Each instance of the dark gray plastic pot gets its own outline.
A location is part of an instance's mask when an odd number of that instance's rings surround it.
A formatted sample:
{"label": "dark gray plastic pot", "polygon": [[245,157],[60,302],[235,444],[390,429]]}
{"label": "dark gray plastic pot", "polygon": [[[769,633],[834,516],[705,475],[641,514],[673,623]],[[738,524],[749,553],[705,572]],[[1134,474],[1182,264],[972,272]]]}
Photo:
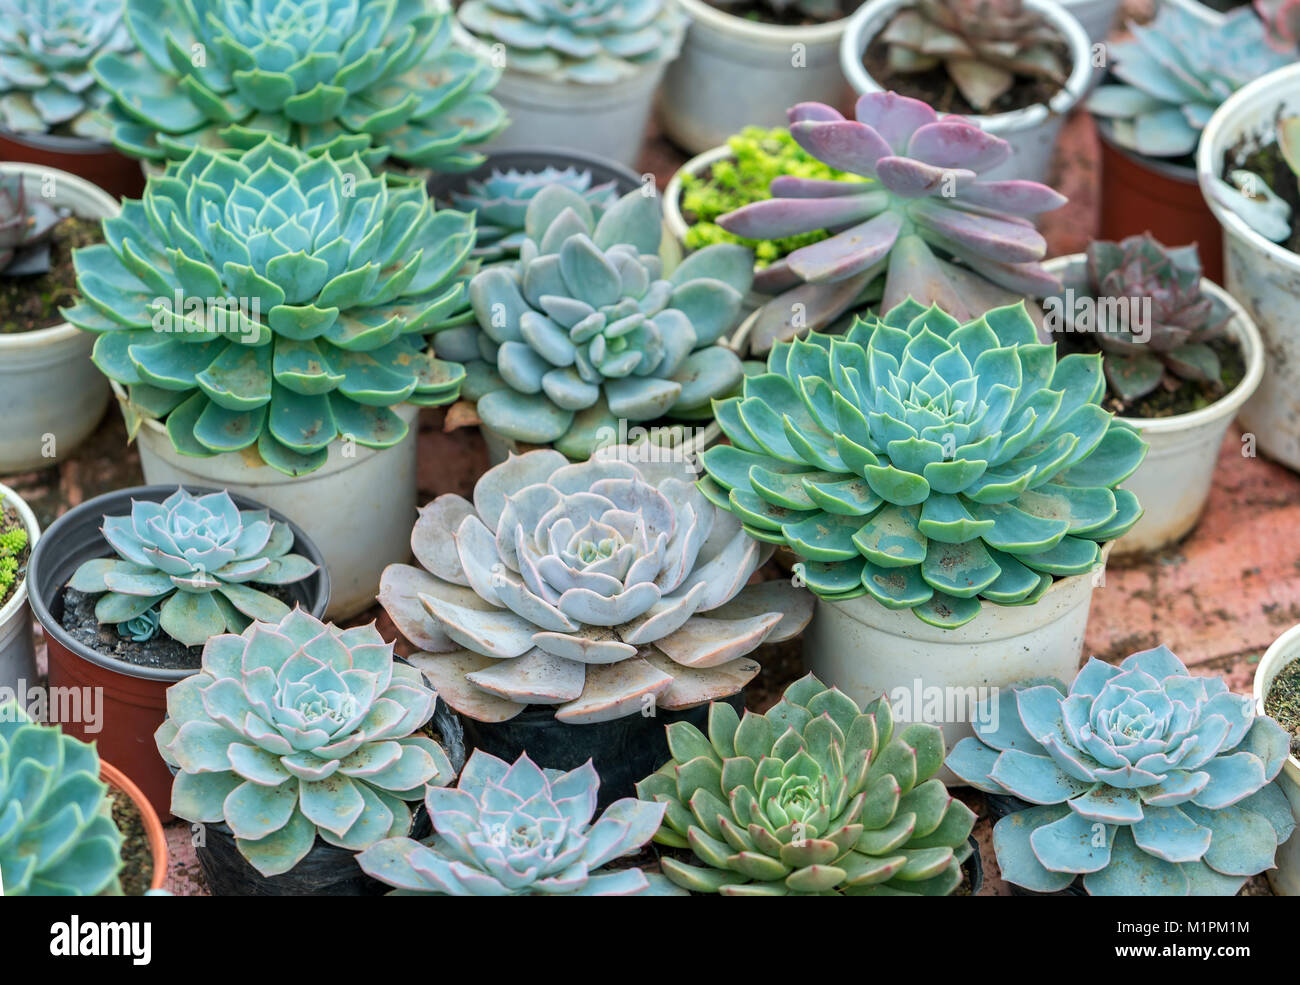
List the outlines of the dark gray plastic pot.
{"label": "dark gray plastic pot", "polygon": [[493,171],[515,170],[529,172],[539,171],[549,166],[562,169],[572,167],[591,172],[595,184],[614,182],[621,196],[642,186],[642,177],[625,165],[591,154],[574,151],[540,147],[498,151],[489,154],[485,162],[471,171],[455,174],[436,174],[428,183],[429,194],[441,208],[448,203],[453,192],[464,192],[470,180],[481,181],[487,179]]}
{"label": "dark gray plastic pot", "polygon": [[[483,723],[464,717],[465,738],[470,749],[479,749],[512,764],[525,751],[533,762],[544,768],[568,771],[580,767],[590,758],[601,779],[598,797],[598,810],[623,797],[636,797],[635,784],[657,770],[671,758],[664,727],[683,720],[707,732],[708,704],[678,712],[661,711],[652,717],[634,714],[604,722],[579,725],[556,722],[553,712],[541,706],[531,706],[514,718],[500,723]],[[744,709],[743,692],[724,699],[739,711]]]}
{"label": "dark gray plastic pot", "polygon": [[[166,688],[198,670],[142,667],[99,652],[77,641],[62,628],[62,590],[83,561],[114,555],[99,530],[105,515],[129,515],[132,499],[160,501],[175,491],[176,486],[138,486],[102,495],[77,506],[58,518],[38,541],[30,556],[27,578],[29,600],[34,616],[44,629],[49,657],[49,687],[68,688],[85,695],[101,695],[101,732],[87,733],[85,721],[59,722],[65,732],[85,741],[96,741],[101,756],[122,770],[139,786],[164,822],[170,819],[170,776],[152,737],[166,715]],[[316,574],[287,587],[294,602],[321,619],[329,600],[329,577],[319,550],[298,526],[272,509],[271,518],[288,524],[295,537],[294,551],[319,565]],[[242,510],[267,508],[248,498],[232,493],[233,502]],[[185,490],[197,496],[217,490],[187,484]]]}
{"label": "dark gray plastic pot", "polygon": [[[214,896],[378,896],[390,891],[390,887],[364,873],[357,864],[354,852],[327,843],[318,836],[311,852],[290,871],[277,876],[263,876],[239,852],[234,834],[225,823],[203,824],[204,843],[196,847],[196,853],[211,892]],[[465,762],[464,734],[459,719],[442,700],[437,700],[432,721],[455,772],[459,774]],[[410,837],[419,840],[428,837],[432,829],[426,810],[422,804],[414,810]]]}

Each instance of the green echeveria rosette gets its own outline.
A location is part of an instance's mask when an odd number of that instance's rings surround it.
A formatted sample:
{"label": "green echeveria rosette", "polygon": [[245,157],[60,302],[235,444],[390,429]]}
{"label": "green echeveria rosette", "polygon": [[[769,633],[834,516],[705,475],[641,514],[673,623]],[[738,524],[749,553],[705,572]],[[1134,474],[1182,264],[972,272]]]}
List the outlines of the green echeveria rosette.
{"label": "green echeveria rosette", "polygon": [[883,696],[863,710],[847,696],[809,675],[790,685],[780,701],[764,715],[746,711],[741,718],[729,704],[711,704],[707,736],[689,723],[677,722],[666,727],[673,760],[637,786],[639,797],[666,805],[665,821],[654,839],[664,845],[692,850],[700,866],[662,857],[662,871],[676,884],[692,891],[728,895],[949,895],[961,882],[960,865],[972,852],[968,839],[976,816],[934,777],[944,762],[943,732],[937,726],[918,722],[896,729],[889,703]]}
{"label": "green echeveria rosette", "polygon": [[455,12],[461,24],[485,45],[504,47],[504,63],[509,70],[559,81],[597,86],[619,82],[635,74],[642,65],[671,61],[679,52],[687,23],[672,0],[463,0]]}
{"label": "green echeveria rosette", "polygon": [[98,335],[92,359],[106,376],[129,389],[132,435],[140,416],[165,420],[174,447],[183,455],[204,456],[255,448],[267,465],[293,476],[321,467],[333,440],[349,437],[369,448],[388,448],[405,438],[408,424],[390,408],[402,402],[433,407],[456,399],[464,368],[435,358],[429,336],[473,319],[467,303],[465,262],[474,244],[473,216],[449,210],[435,211],[422,184],[370,173],[359,158],[314,157],[267,137],[250,151],[229,156],[202,148],[148,181],[142,200],[125,200],[121,216],[104,221],[105,243],[75,251],[80,302],[63,313],[70,323]]}
{"label": "green echeveria rosette", "polygon": [[312,575],[318,567],[305,557],[290,553],[295,537],[287,523],[272,520],[267,510],[239,510],[226,491],[196,497],[179,488],[161,503],[133,499],[130,516],[105,516],[101,532],[118,557],[90,559],[78,567],[68,586],[77,591],[100,594],[95,607],[96,619],[143,643],[159,629],[185,646],[196,646],[223,632],[241,633],[254,619],[277,622],[290,612],[284,603],[252,585],[292,585]]}
{"label": "green echeveria rosette", "polygon": [[1071,354],[1057,361],[1054,345],[1040,344],[1023,304],[995,309],[964,326],[936,307],[926,309],[910,299],[881,318],[860,319],[842,338],[812,333],[807,339],[774,345],[765,373],[745,378],[743,395],[716,403],[716,419],[732,443],[704,452],[701,488],[712,501],[737,515],[753,537],[793,549],[805,584],[824,599],[839,601],[867,594],[890,609],[909,609],[931,625],[954,629],[977,616],[982,600],[1002,605],[1034,603],[1058,577],[1088,573],[1100,560],[1100,544],[1118,538],[1140,518],[1141,509],[1133,493],[1114,487],[1137,468],[1147,449],[1137,433],[1098,406],[1104,389],[1100,355]]}
{"label": "green echeveria rosette", "polygon": [[536,193],[526,211],[525,237],[517,264],[485,268],[470,282],[469,295],[478,324],[448,332],[440,342],[446,357],[466,363],[465,398],[475,401],[482,424],[507,438],[535,445],[552,445],[574,460],[587,459],[605,436],[619,434],[619,421],[708,420],[711,399],[735,392],[744,373],[739,357],[724,342],[740,320],[743,298],[753,280],[753,254],[731,243],[698,250],[665,277],[658,254],[662,229],[658,197],[638,189],[617,200],[596,222],[589,203],[570,188],[554,184]]}
{"label": "green echeveria rosette", "polygon": [[94,57],[103,52],[127,52],[133,45],[122,21],[122,0],[0,0],[0,125],[21,133],[65,132],[86,139],[106,140],[107,130],[97,113],[107,98],[88,66]]}
{"label": "green echeveria rosette", "polygon": [[396,887],[394,895],[509,896],[585,896],[686,895],[661,876],[632,867],[604,871],[606,864],[646,846],[662,820],[664,808],[626,797],[608,806],[594,823],[600,779],[590,761],[569,772],[538,767],[524,753],[512,765],[477,749],[468,761],[455,787],[429,788],[424,800],[435,834],[423,843],[409,838],[386,839],[359,854],[357,862],[368,875]]}
{"label": "green echeveria rosette", "polygon": [[125,0],[125,22],[138,50],[129,55],[105,54],[90,66],[101,86],[113,96],[105,110],[113,126],[113,143],[127,154],[156,161],[183,158],[197,145],[248,150],[268,134],[308,152],[343,159],[359,153],[373,169],[390,157],[441,172],[463,171],[478,166],[484,157],[469,148],[488,139],[506,125],[504,110],[488,95],[501,74],[484,59],[452,45],[452,15],[420,0]]}
{"label": "green echeveria rosette", "polygon": [[120,893],[116,878],[121,865],[122,835],[112,820],[108,787],[100,778],[100,761],[94,746],[65,735],[58,729],[33,723],[20,706],[11,700],[0,704],[0,826],[0,868],[5,896],[87,896]]}
{"label": "green echeveria rosette", "polygon": [[1285,794],[1273,781],[1289,757],[1289,735],[1272,719],[1255,713],[1251,696],[1232,694],[1218,677],[1193,676],[1170,650],[1163,646],[1127,657],[1119,667],[1091,658],[1067,690],[1057,681],[1004,691],[971,717],[976,735],[957,742],[946,764],[961,779],[984,792],[1015,796],[1033,805],[1003,817],[994,827],[994,848],[1004,878],[1033,892],[1059,892],[1080,877],[1091,895],[1234,895],[1248,878],[1274,866],[1277,847],[1291,836],[1296,824]]}
{"label": "green echeveria rosette", "polygon": [[233,831],[240,852],[264,877],[286,873],[308,854],[318,836],[330,845],[358,852],[385,838],[407,835],[412,824],[412,804],[422,800],[427,786],[448,784],[455,773],[441,746],[419,730],[432,717],[436,698],[415,669],[393,660],[393,644],[384,641],[373,624],[340,630],[297,608],[277,623],[256,622],[240,635],[217,635],[205,646],[201,670],[167,689],[167,717],[154,736],[163,759],[176,770],[170,807],[177,816],[198,824],[224,822]]}

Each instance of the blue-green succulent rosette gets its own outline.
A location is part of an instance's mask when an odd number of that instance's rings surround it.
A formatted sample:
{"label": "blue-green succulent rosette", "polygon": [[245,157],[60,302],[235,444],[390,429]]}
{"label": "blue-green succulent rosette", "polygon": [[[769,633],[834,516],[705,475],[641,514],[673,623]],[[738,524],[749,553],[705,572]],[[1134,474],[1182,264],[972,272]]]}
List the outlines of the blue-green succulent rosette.
{"label": "blue-green succulent rosette", "polygon": [[162,420],[178,453],[198,457],[253,450],[265,464],[292,476],[323,466],[331,443],[348,437],[364,447],[388,448],[405,438],[409,425],[392,407],[402,403],[434,407],[457,399],[464,367],[437,359],[429,339],[442,330],[473,321],[464,284],[474,268],[465,264],[474,245],[473,216],[451,210],[435,211],[422,184],[390,175],[372,176],[358,155],[344,160],[309,154],[267,136],[251,150],[227,155],[202,147],[149,180],[141,200],[125,200],[121,215],[104,221],[105,242],[74,252],[80,300],[62,313],[70,323],[97,335],[92,359],[105,375],[128,390],[128,423],[132,437],[142,417]]}
{"label": "blue-green succulent rosette", "polygon": [[717,422],[731,442],[703,452],[701,489],[712,502],[736,515],[754,538],[787,547],[802,559],[798,569],[805,584],[824,600],[841,601],[868,595],[889,609],[910,609],[924,622],[953,629],[975,618],[982,604],[1029,605],[1040,599],[1056,578],[1084,574],[1101,562],[1101,546],[1128,531],[1142,514],[1135,495],[1116,486],[1140,465],[1147,448],[1136,432],[1099,406],[1105,388],[1100,355],[1069,354],[1058,361],[1054,345],[1040,343],[1023,303],[999,308],[963,325],[934,305],[928,309],[910,299],[881,317],[860,318],[843,337],[819,334],[773,346],[765,373],[745,376],[742,395],[714,403]]}
{"label": "blue-green succulent rosette", "polygon": [[959,778],[984,792],[1014,796],[1032,805],[1003,817],[994,827],[994,845],[1001,872],[1008,881],[1034,892],[1059,892],[1079,878],[1091,895],[1232,895],[1252,876],[1273,867],[1277,847],[1291,836],[1296,823],[1286,797],[1274,782],[1289,753],[1289,734],[1268,716],[1256,715],[1251,696],[1232,694],[1220,678],[1193,676],[1166,646],[1128,656],[1119,667],[1091,658],[1067,690],[1056,681],[1005,690],[972,717],[976,735],[959,741],[945,763]]}

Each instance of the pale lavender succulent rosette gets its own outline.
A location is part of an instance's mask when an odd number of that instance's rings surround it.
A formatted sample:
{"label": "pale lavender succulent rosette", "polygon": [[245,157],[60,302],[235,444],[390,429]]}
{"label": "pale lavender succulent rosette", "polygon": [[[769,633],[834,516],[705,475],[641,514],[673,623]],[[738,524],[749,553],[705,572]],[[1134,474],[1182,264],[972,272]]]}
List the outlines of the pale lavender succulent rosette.
{"label": "pale lavender succulent rosette", "polygon": [[750,538],[731,514],[717,509],[696,489],[694,468],[677,453],[658,448],[615,446],[599,450],[589,461],[573,464],[555,450],[542,449],[509,458],[480,477],[471,502],[451,493],[424,507],[412,535],[412,549],[423,568],[393,564],[384,571],[379,599],[401,632],[423,651],[410,657],[453,709],[482,722],[501,722],[515,717],[530,705],[553,706],[557,720],[582,725],[642,713],[651,701],[658,710],[682,710],[737,693],[761,668],[749,655],[763,642],[786,640],[801,630],[811,616],[811,596],[784,580],[745,585],[773,549]]}
{"label": "pale lavender succulent rosette", "polygon": [[1094,658],[1078,673],[1067,695],[1055,682],[1002,691],[996,713],[976,715],[976,737],[959,741],[945,763],[961,779],[986,793],[1010,794],[1034,805],[1001,818],[994,828],[994,849],[1006,880],[1035,892],[1060,892],[1082,874],[1084,887],[1091,895],[1232,895],[1250,877],[1273,866],[1276,848],[1292,834],[1296,824],[1285,796],[1273,781],[1287,759],[1290,737],[1272,718],[1256,715],[1251,697],[1231,693],[1220,678],[1193,676],[1166,646],[1128,656],[1118,667]]}
{"label": "pale lavender succulent rosette", "polygon": [[754,352],[766,351],[774,340],[788,340],[806,329],[821,330],[854,304],[877,277],[884,275],[882,312],[911,297],[925,304],[936,303],[960,321],[972,320],[991,308],[1058,291],[1060,282],[1041,265],[1048,246],[1030,218],[1060,207],[1067,199],[1044,184],[1026,180],[990,180],[985,174],[1011,157],[1011,145],[961,116],[941,116],[926,103],[890,92],[867,93],[856,102],[855,120],[822,103],[801,103],[788,110],[791,135],[802,149],[828,166],[872,181],[824,180],[785,175],[771,181],[771,198],[752,203],[718,218],[718,224],[733,234],[754,239],[775,239],[826,229],[834,235],[794,251],[755,274],[754,289],[778,296],[762,308],[751,333]]}

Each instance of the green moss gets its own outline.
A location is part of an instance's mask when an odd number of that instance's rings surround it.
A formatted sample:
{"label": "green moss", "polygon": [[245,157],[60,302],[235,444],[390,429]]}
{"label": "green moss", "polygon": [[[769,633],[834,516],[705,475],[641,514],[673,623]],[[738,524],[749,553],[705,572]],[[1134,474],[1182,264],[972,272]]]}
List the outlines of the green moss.
{"label": "green moss", "polygon": [[17,579],[20,564],[28,543],[28,536],[26,531],[21,525],[9,526],[9,521],[3,510],[3,500],[0,498],[0,602],[4,601],[8,596]]}
{"label": "green moss", "polygon": [[775,240],[750,240],[729,233],[716,224],[717,217],[751,203],[770,198],[769,185],[774,178],[785,175],[816,179],[869,180],[833,169],[803,151],[784,128],[766,129],[754,126],[727,140],[734,158],[716,163],[703,175],[683,175],[680,209],[689,227],[685,242],[687,249],[694,250],[717,243],[738,243],[754,249],[757,266],[763,267],[784,257],[794,250],[826,238],[829,234],[823,230]]}

